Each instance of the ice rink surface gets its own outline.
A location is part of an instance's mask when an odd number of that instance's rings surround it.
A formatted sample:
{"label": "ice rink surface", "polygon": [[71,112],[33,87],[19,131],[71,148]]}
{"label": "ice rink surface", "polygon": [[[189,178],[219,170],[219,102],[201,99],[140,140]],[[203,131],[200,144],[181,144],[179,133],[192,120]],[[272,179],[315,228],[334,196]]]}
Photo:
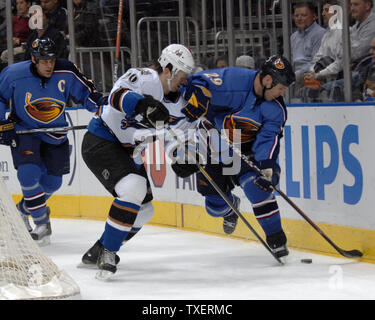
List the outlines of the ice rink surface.
{"label": "ice rink surface", "polygon": [[[286,264],[282,266],[258,243],[171,228],[147,225],[129,242],[121,248],[119,254],[121,259],[116,275],[110,280],[105,282],[95,279],[96,270],[77,268],[83,255],[101,235],[105,223],[100,221],[52,219],[52,230],[51,245],[42,248],[43,252],[72,277],[80,287],[82,300],[277,300],[281,299],[296,300],[318,299],[323,300],[375,300],[375,265],[351,260],[291,250]],[[312,259],[312,264],[303,264],[300,259]]]}

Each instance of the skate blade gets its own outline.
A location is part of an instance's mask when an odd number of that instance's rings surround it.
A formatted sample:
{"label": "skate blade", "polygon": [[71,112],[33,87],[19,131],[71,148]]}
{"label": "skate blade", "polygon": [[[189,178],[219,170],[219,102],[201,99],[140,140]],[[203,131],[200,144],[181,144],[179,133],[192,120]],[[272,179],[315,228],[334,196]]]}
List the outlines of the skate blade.
{"label": "skate blade", "polygon": [[41,239],[39,240],[33,240],[40,246],[38,247],[42,247],[50,245],[51,241],[50,240],[50,236],[46,236]]}
{"label": "skate blade", "polygon": [[99,270],[96,275],[95,278],[102,281],[108,281],[113,277],[114,273],[106,270]]}
{"label": "skate blade", "polygon": [[95,269],[99,269],[98,268],[96,264],[88,264],[81,262],[77,265],[77,268],[87,269],[91,269],[91,270]]}

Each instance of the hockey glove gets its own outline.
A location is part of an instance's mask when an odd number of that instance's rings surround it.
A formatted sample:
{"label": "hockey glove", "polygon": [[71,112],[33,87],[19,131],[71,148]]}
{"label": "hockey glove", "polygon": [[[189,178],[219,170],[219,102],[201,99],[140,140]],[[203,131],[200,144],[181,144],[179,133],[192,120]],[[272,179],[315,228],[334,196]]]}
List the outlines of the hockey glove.
{"label": "hockey glove", "polygon": [[186,178],[195,173],[199,171],[199,168],[194,164],[180,164],[176,162],[177,163],[172,164],[172,168],[175,173],[178,177],[185,178]]}
{"label": "hockey glove", "polygon": [[191,86],[185,93],[185,99],[189,101],[186,106],[180,111],[187,117],[188,121],[194,121],[203,116],[205,116],[208,110],[209,103],[212,96],[209,90],[202,86]]}
{"label": "hockey glove", "polygon": [[150,124],[155,127],[157,122],[163,122],[164,125],[169,119],[169,112],[167,108],[159,101],[155,99],[149,95],[144,95],[144,98],[140,100],[137,104],[135,108],[135,112],[142,115],[145,120]]}
{"label": "hockey glove", "polygon": [[15,122],[11,120],[1,120],[0,123],[0,144],[16,147],[17,135],[15,131],[15,127],[14,126]]}
{"label": "hockey glove", "polygon": [[254,183],[261,189],[267,192],[271,192],[273,191],[273,187],[271,186],[275,186],[279,183],[280,173],[280,168],[278,164],[273,160],[263,160],[265,161],[260,161],[258,162],[258,166],[261,172],[261,175],[254,179]]}
{"label": "hockey glove", "polygon": [[176,175],[182,178],[185,178],[199,171],[199,167],[195,164],[198,163],[203,166],[205,165],[206,161],[203,156],[194,150],[195,147],[186,143],[185,146],[185,152],[183,160],[179,160],[172,164],[172,168]]}

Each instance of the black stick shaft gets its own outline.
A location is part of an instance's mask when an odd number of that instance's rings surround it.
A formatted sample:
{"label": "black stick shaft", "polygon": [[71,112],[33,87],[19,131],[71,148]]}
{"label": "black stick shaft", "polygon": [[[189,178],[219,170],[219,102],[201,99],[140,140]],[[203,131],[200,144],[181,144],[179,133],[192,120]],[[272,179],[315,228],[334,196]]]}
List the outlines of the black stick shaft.
{"label": "black stick shaft", "polygon": [[[283,199],[290,205],[310,224],[329,244],[340,254],[348,258],[358,258],[362,257],[363,253],[358,250],[351,250],[347,251],[342,249],[335,244],[302,210],[282,191],[278,187],[273,185],[273,189],[278,192]],[[228,142],[235,154],[241,158],[250,168],[258,174],[262,176],[261,170],[246,156],[242,154],[240,150],[233,145],[225,135],[224,137],[227,142]],[[223,136],[220,132],[218,133]],[[204,120],[207,121],[209,120]]]}
{"label": "black stick shaft", "polygon": [[[221,189],[202,166],[198,162],[194,161],[200,172],[204,175],[207,180],[230,207],[234,212],[244,223],[249,229],[256,237],[261,243],[271,254],[279,263],[283,265],[284,264],[279,257],[276,256],[276,255],[270,248],[267,244],[259,235],[250,224],[239,211],[234,205],[233,203]],[[171,132],[175,138],[178,143],[184,147],[184,145],[178,137],[170,127],[167,127],[167,130]],[[190,154],[188,149],[188,151],[188,158]]]}

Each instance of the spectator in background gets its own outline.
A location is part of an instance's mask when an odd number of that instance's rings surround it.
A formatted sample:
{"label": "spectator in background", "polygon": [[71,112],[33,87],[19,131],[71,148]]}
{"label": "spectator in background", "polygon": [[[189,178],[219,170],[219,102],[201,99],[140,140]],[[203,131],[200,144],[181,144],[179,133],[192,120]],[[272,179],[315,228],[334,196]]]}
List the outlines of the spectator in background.
{"label": "spectator in background", "polygon": [[[353,97],[353,101],[362,101],[363,99],[367,99],[363,92],[364,88],[363,87],[364,83],[361,79],[370,79],[372,72],[369,70],[372,59],[371,46],[372,38],[375,37],[375,14],[371,11],[373,6],[372,0],[350,0],[350,10],[352,18],[357,22],[350,28],[351,48],[351,65],[352,69]],[[322,85],[320,95],[323,101],[344,101],[344,80],[341,79],[337,81],[332,81]],[[371,88],[371,85],[364,90],[370,92]]]}
{"label": "spectator in background", "polygon": [[[96,46],[100,43],[98,37],[94,35],[96,31],[98,23],[98,18],[97,14],[98,10],[98,6],[93,2],[86,0],[73,0],[73,16],[75,31],[75,38],[77,46],[88,47]],[[68,30],[68,25],[66,25],[65,31],[67,41],[69,39]]]}
{"label": "spectator in background", "polygon": [[40,0],[40,4],[48,20],[50,25],[57,29],[58,31],[62,32],[65,37],[66,26],[67,24],[67,9],[66,9],[61,5],[60,0]]}
{"label": "spectator in background", "polygon": [[224,68],[229,66],[228,60],[227,56],[221,56],[217,58],[215,62],[215,68]]}
{"label": "spectator in background", "polygon": [[371,39],[375,36],[375,14],[372,12],[373,2],[372,0],[350,0],[350,12],[352,17],[357,22],[350,28],[351,52],[351,58],[354,65],[360,61],[367,56],[370,48],[370,43]]}
{"label": "spectator in background", "polygon": [[255,63],[254,58],[248,55],[242,55],[238,57],[237,58],[235,64],[238,67],[246,68],[251,69],[255,69]]}
{"label": "spectator in background", "polygon": [[[28,24],[29,22],[29,9],[32,3],[32,0],[16,0],[16,6],[17,12],[12,21],[13,25],[13,53],[15,58],[15,62],[23,60],[23,54],[25,50],[24,46],[31,31]],[[4,50],[1,55],[1,61],[4,63],[8,63],[8,54],[7,50]]]}
{"label": "spectator in background", "polygon": [[62,58],[67,59],[69,55],[69,51],[66,45],[65,39],[61,32],[55,28],[53,24],[51,25],[43,10],[43,29],[34,29],[31,33],[27,40],[25,51],[24,60],[28,60],[31,59],[32,45],[35,39],[47,38],[51,39],[55,43],[57,54],[57,58]]}
{"label": "spectator in background", "polygon": [[331,6],[340,4],[338,0],[326,0],[323,5],[322,14],[324,24],[326,28],[326,31],[321,41],[321,44],[319,49],[312,61],[313,65],[310,67],[310,71],[305,74],[305,78],[331,81],[333,78],[337,78],[338,74],[342,69],[342,30],[338,20],[332,21],[331,18],[335,15],[337,15],[337,11],[329,12]]}
{"label": "spectator in background", "polygon": [[[370,40],[368,56],[360,61],[352,72],[351,74],[352,78],[352,98],[354,102],[369,101],[375,101],[375,36]],[[344,101],[345,98],[344,93],[344,82],[343,78],[338,80],[329,82],[321,86],[320,95],[322,97],[322,101],[335,102],[340,101]]]}
{"label": "spectator in background", "polygon": [[310,2],[302,2],[294,5],[294,21],[298,30],[291,35],[291,58],[296,76],[296,83],[294,89],[295,94],[301,86],[304,78],[304,73],[309,72],[313,62],[312,63],[313,58],[320,48],[321,40],[325,32],[324,28],[317,24],[317,16],[314,5]]}
{"label": "spectator in background", "polygon": [[364,60],[358,65],[357,69],[353,74],[353,81],[352,79],[353,87],[353,100],[357,102],[366,101],[375,101],[375,37],[373,37],[370,43],[370,47],[369,52],[370,56]]}

